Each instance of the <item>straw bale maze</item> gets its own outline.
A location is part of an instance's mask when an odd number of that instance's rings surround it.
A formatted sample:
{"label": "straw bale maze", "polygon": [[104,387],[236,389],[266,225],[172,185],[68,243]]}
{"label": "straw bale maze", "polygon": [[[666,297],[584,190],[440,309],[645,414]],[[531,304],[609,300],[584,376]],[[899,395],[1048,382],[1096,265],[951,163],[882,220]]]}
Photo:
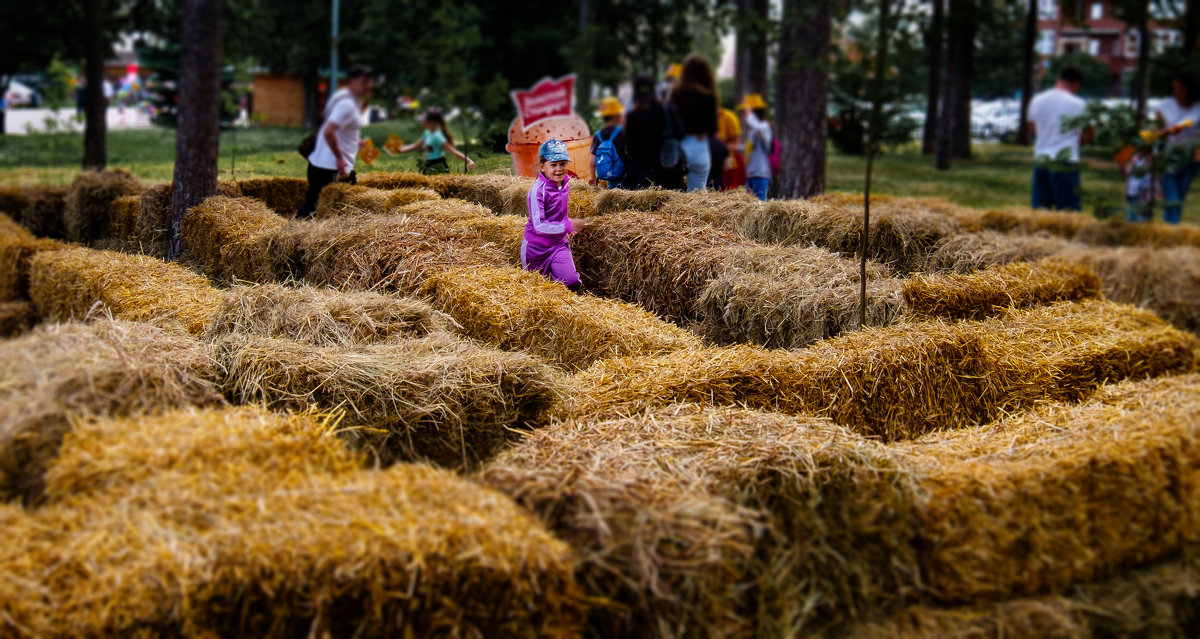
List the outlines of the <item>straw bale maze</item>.
{"label": "straw bale maze", "polygon": [[0,522],[0,636],[471,637],[978,637],[1197,636],[1200,532],[1200,231],[1019,210],[977,211],[930,200],[879,198],[873,205],[866,329],[857,328],[860,199],[836,194],[809,201],[759,203],[739,195],[573,190],[571,209],[589,222],[572,243],[588,292],[578,295],[518,267],[527,181],[498,176],[363,175],[362,185],[328,187],[313,220],[291,220],[304,181],[266,178],[227,185],[184,218],[185,260],[165,262],[170,185],[147,187],[126,173],[83,173],[70,188],[0,188]]}

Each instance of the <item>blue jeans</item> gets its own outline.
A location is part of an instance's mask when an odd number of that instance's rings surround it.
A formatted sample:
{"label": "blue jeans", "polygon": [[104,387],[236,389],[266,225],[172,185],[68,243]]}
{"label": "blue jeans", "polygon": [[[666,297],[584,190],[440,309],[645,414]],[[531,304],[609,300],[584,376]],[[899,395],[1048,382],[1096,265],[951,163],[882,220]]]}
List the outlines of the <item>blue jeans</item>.
{"label": "blue jeans", "polygon": [[705,190],[711,165],[711,156],[708,138],[698,138],[694,135],[687,135],[681,140],[680,145],[688,163],[687,186],[687,192]]}
{"label": "blue jeans", "polygon": [[1035,166],[1033,171],[1032,186],[1032,209],[1053,209],[1077,211],[1081,211],[1080,173],[1078,167],[1061,171],[1054,171],[1046,167]]}
{"label": "blue jeans", "polygon": [[1161,179],[1161,184],[1163,199],[1164,221],[1171,224],[1179,224],[1181,220],[1182,207],[1191,184],[1196,175],[1198,166],[1196,162],[1191,162],[1177,172],[1164,174]]}
{"label": "blue jeans", "polygon": [[759,200],[764,201],[767,199],[770,178],[760,177],[747,177],[747,191],[755,195]]}

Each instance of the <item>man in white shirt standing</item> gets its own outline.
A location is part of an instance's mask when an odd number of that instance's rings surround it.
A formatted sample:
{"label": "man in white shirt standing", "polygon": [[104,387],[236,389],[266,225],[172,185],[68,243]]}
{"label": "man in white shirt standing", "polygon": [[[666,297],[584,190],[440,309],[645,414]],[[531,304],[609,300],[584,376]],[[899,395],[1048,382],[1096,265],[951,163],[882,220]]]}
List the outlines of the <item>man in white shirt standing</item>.
{"label": "man in white shirt standing", "polygon": [[308,158],[307,176],[308,188],[305,201],[295,215],[301,218],[310,216],[315,210],[321,190],[335,180],[356,184],[355,162],[360,145],[361,111],[361,101],[372,88],[371,68],[358,64],[348,69],[346,87],[333,94],[326,104],[325,117],[316,137],[316,146]]}
{"label": "man in white shirt standing", "polygon": [[1091,132],[1078,129],[1063,130],[1062,118],[1077,116],[1084,110],[1085,102],[1076,96],[1083,80],[1081,72],[1076,67],[1064,67],[1054,87],[1035,96],[1030,103],[1028,117],[1030,130],[1036,137],[1032,186],[1032,208],[1081,211],[1079,152],[1080,145],[1090,142]]}

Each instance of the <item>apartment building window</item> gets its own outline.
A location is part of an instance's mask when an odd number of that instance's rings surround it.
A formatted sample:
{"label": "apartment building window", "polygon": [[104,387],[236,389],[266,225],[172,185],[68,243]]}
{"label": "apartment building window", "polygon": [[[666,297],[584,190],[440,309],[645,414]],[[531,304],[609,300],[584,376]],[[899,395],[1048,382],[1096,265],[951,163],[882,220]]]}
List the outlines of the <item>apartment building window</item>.
{"label": "apartment building window", "polygon": [[1103,16],[1103,4],[1099,2],[1091,3],[1091,11],[1090,16],[1092,20],[1100,20]]}
{"label": "apartment building window", "polygon": [[1038,18],[1044,20],[1053,20],[1058,18],[1058,4],[1057,0],[1038,0]]}
{"label": "apartment building window", "polygon": [[1125,57],[1136,58],[1139,54],[1140,34],[1136,31],[1130,31],[1126,32],[1125,41]]}
{"label": "apartment building window", "polygon": [[1035,47],[1038,54],[1048,56],[1054,55],[1055,49],[1055,32],[1052,30],[1041,30]]}
{"label": "apartment building window", "polygon": [[1089,41],[1088,51],[1090,55],[1095,56],[1099,55],[1100,51],[1100,41],[1097,39],[1093,39]]}

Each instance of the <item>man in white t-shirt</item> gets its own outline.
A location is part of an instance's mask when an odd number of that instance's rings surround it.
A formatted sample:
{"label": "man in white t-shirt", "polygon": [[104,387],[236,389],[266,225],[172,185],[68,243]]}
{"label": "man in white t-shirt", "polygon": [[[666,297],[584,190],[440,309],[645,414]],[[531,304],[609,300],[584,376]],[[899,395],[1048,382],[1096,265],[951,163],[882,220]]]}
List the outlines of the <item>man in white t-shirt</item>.
{"label": "man in white t-shirt", "polygon": [[1063,130],[1062,118],[1077,116],[1084,110],[1085,102],[1076,96],[1082,81],[1082,73],[1076,67],[1064,67],[1054,87],[1035,96],[1029,105],[1028,120],[1030,130],[1036,137],[1032,186],[1032,208],[1081,211],[1079,148],[1090,141],[1091,132],[1077,129]]}
{"label": "man in white t-shirt", "polygon": [[372,82],[370,67],[358,65],[348,69],[346,87],[333,94],[326,104],[325,117],[316,137],[316,146],[308,158],[307,178],[308,188],[305,201],[295,215],[299,218],[309,217],[315,211],[321,190],[335,180],[356,184],[355,161],[360,146],[361,108],[360,102],[370,90]]}

